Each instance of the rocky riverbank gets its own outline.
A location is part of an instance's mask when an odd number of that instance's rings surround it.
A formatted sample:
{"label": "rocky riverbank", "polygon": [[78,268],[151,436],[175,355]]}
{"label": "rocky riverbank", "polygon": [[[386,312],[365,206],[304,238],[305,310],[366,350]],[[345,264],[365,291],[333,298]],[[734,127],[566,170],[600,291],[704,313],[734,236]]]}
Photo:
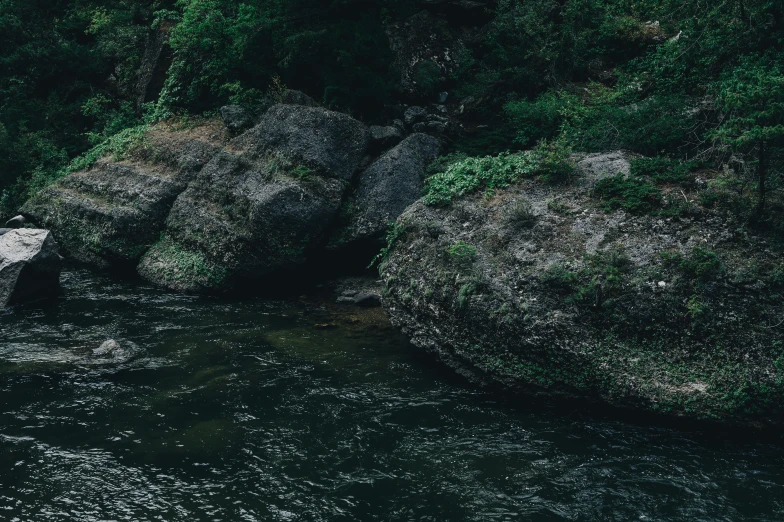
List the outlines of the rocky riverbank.
{"label": "rocky riverbank", "polygon": [[[260,116],[226,109],[224,125],[214,119],[183,125],[159,124],[122,160],[103,158],[87,171],[73,173],[30,200],[22,209],[25,220],[51,230],[67,257],[96,267],[135,271],[153,283],[177,291],[220,293],[279,286],[299,280],[321,260],[363,267],[381,247],[389,222],[395,222],[381,267],[385,311],[418,347],[439,353],[448,363],[477,377],[539,393],[592,398],[616,405],[675,415],[735,422],[779,423],[784,409],[783,267],[778,248],[725,212],[707,205],[709,178],[659,191],[636,178],[629,181],[632,156],[622,152],[562,157],[557,180],[536,151],[504,157],[509,169],[526,173],[510,177],[494,189],[476,193],[485,170],[444,192],[424,194],[427,166],[439,156],[441,145],[435,137],[415,131],[416,117],[391,127],[370,127],[347,115],[320,108],[306,98],[291,95],[292,103],[274,105]],[[337,302],[367,306],[378,305],[378,294],[355,284],[337,288]]]}
{"label": "rocky riverbank", "polygon": [[285,284],[278,274],[291,274],[293,268],[317,262],[329,251],[334,258],[344,247],[356,252],[358,243],[365,266],[377,251],[388,224],[421,195],[427,164],[437,157],[440,147],[438,139],[416,132],[403,139],[403,127],[369,127],[348,115],[320,108],[305,95],[288,92],[283,103],[271,107],[258,118],[239,109],[224,110],[225,125],[215,120],[157,125],[120,160],[110,157],[100,159],[90,170],[73,173],[38,194],[24,205],[21,213],[32,222],[55,233],[67,257],[95,267],[137,271],[145,279],[173,290],[195,292],[227,292],[251,285],[267,286]]}

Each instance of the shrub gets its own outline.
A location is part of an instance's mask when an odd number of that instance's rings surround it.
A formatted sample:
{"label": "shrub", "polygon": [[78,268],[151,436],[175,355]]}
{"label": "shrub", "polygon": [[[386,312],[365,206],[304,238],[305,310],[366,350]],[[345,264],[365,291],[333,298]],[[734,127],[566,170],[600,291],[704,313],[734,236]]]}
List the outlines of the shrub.
{"label": "shrub", "polygon": [[688,257],[681,260],[680,267],[686,273],[693,278],[703,281],[711,279],[720,274],[723,270],[723,265],[717,254],[706,249],[695,247]]}
{"label": "shrub", "polygon": [[634,177],[649,177],[654,183],[663,184],[678,184],[683,185],[692,182],[693,178],[691,172],[700,164],[695,161],[681,161],[659,156],[650,158],[638,158],[631,161],[631,175]]}
{"label": "shrub", "polygon": [[504,215],[505,220],[508,225],[516,229],[523,229],[532,227],[535,224],[537,217],[533,211],[531,203],[526,199],[522,198],[512,202],[512,203],[505,208]]}
{"label": "shrub", "polygon": [[600,199],[599,207],[607,211],[622,209],[632,213],[645,213],[650,212],[660,205],[661,199],[661,193],[657,188],[646,182],[633,177],[628,177],[621,174],[600,180],[595,186],[593,195]]}
{"label": "shrub", "polygon": [[424,194],[425,203],[434,206],[447,206],[455,199],[475,192],[481,189],[503,188],[524,178],[540,175],[545,182],[559,183],[568,179],[573,170],[568,147],[561,140],[552,144],[542,142],[535,149],[514,154],[507,152],[495,156],[475,157],[452,156],[453,160],[448,162],[445,171],[434,174],[426,180]]}
{"label": "shrub", "polygon": [[461,240],[458,240],[447,249],[447,253],[451,256],[459,260],[468,260],[472,259],[476,256],[477,252],[477,248]]}
{"label": "shrub", "polygon": [[571,290],[576,284],[578,280],[578,274],[568,270],[562,265],[557,263],[554,263],[544,270],[540,278],[541,282],[546,285],[561,290]]}
{"label": "shrub", "polygon": [[525,152],[517,154],[503,153],[497,156],[488,156],[479,158],[469,157],[453,163],[443,172],[434,175],[426,180],[424,200],[427,205],[442,206],[449,205],[454,199],[477,191],[481,188],[502,188],[524,177],[531,176],[538,172],[540,161],[539,156],[531,152]]}

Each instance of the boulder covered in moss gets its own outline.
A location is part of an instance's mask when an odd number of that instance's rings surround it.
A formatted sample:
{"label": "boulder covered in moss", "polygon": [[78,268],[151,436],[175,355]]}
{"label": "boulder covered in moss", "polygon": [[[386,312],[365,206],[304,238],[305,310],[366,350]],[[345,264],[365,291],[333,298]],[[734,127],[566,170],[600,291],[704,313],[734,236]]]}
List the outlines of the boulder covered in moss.
{"label": "boulder covered in moss", "polygon": [[369,132],[363,124],[343,114],[305,106],[278,105],[268,111],[257,126],[234,140],[204,168],[173,205],[162,237],[142,259],[138,271],[146,280],[180,291],[215,292],[232,290],[251,282],[263,283],[275,272],[291,269],[305,262],[309,254],[324,243],[335,222],[344,196],[368,146]]}
{"label": "boulder covered in moss", "polygon": [[349,181],[353,178],[363,159],[370,141],[370,131],[364,124],[345,114],[321,108],[298,105],[279,104],[272,107],[262,117],[259,124],[238,139],[233,145],[241,149],[272,150],[303,166],[317,171],[322,175]]}
{"label": "boulder covered in moss", "polygon": [[507,187],[454,199],[451,204],[434,207],[418,201],[399,218],[381,274],[385,283],[384,305],[393,322],[419,347],[439,353],[447,362],[480,378],[544,394],[587,398],[659,413],[732,422],[780,423],[784,418],[784,266],[780,244],[744,226],[729,213],[703,206],[697,187],[662,188],[660,206],[637,213],[604,206],[600,196],[580,183],[552,186],[535,179],[523,179]]}
{"label": "boulder covered in moss", "polygon": [[132,144],[122,157],[102,157],[89,169],[73,173],[41,191],[23,206],[22,212],[38,226],[52,230],[62,249],[63,254],[72,259],[102,268],[121,266],[134,266],[149,247],[158,240],[168,213],[176,198],[201,169],[221,148],[225,139],[224,131],[218,122],[211,121],[183,126],[172,124],[157,125]]}

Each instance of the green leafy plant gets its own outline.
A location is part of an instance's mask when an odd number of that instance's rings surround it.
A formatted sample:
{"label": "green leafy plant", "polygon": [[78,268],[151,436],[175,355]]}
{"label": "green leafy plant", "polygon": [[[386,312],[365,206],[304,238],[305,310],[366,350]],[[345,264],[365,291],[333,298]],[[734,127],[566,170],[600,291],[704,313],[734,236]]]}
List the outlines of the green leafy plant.
{"label": "green leafy plant", "polygon": [[454,258],[458,260],[470,260],[477,256],[477,248],[461,240],[458,240],[447,248],[447,253]]}
{"label": "green leafy plant", "polygon": [[650,212],[660,205],[661,193],[657,188],[647,182],[633,177],[628,177],[621,174],[606,178],[597,182],[593,191],[593,196],[598,199],[600,208],[609,211],[620,209],[633,213],[645,213]]}
{"label": "green leafy plant", "polygon": [[407,232],[407,228],[405,224],[401,222],[391,222],[386,233],[386,244],[373,259],[368,266],[368,268],[378,265],[380,269],[382,264],[387,261],[389,255],[395,244],[403,238]]}

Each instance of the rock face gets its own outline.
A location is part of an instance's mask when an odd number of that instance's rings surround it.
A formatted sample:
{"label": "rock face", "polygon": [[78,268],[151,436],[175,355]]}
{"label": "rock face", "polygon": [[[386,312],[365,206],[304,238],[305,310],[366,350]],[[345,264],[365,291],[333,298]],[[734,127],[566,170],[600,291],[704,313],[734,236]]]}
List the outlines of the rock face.
{"label": "rock face", "polygon": [[618,175],[629,176],[631,169],[631,161],[636,156],[622,151],[615,151],[611,152],[588,154],[578,158],[576,165],[576,173],[582,177],[584,182],[591,183],[608,177],[612,177]]}
{"label": "rock face", "polygon": [[349,182],[358,168],[368,147],[370,136],[369,130],[364,124],[344,114],[320,108],[290,105],[276,105],[266,112],[257,126],[239,139],[234,146],[245,149],[252,147],[258,150],[272,150],[321,174]]}
{"label": "rock face", "polygon": [[254,114],[247,108],[237,105],[228,105],[220,108],[220,114],[225,126],[233,135],[237,135],[254,126],[255,120]]}
{"label": "rock face", "polygon": [[370,129],[371,138],[370,147],[371,152],[378,153],[388,149],[398,144],[403,138],[403,130],[396,126],[371,126]]}
{"label": "rock face", "polygon": [[348,116],[321,109],[302,106],[278,105],[269,110],[259,125],[234,140],[204,168],[197,178],[177,199],[168,217],[163,238],[149,251],[139,265],[139,273],[148,280],[173,289],[188,291],[221,291],[235,288],[239,282],[259,279],[274,272],[303,263],[309,251],[325,242],[337,216],[344,193],[367,148],[369,133],[364,125]]}
{"label": "rock face", "polygon": [[177,197],[213,155],[219,150],[224,138],[223,131],[215,121],[204,125],[184,130],[163,126],[149,133],[141,144],[132,151],[125,160],[117,162],[109,158],[101,159],[89,170],[72,174],[44,190],[25,204],[22,211],[38,225],[54,231],[65,255],[79,261],[103,268],[119,265],[135,265],[147,248],[157,241],[170,208]]}
{"label": "rock face", "polygon": [[[385,285],[384,305],[392,320],[420,347],[440,353],[446,361],[477,376],[547,394],[586,397],[660,413],[742,422],[749,420],[780,423],[784,418],[784,355],[778,347],[784,343],[784,329],[778,327],[784,314],[784,304],[779,297],[782,287],[780,254],[773,253],[764,238],[743,232],[725,214],[709,210],[670,217],[601,211],[584,186],[551,187],[530,179],[490,196],[469,196],[446,208],[429,207],[418,201],[399,218],[401,232],[381,270]],[[691,193],[687,196],[699,202],[699,194]]]}
{"label": "rock face", "polygon": [[441,149],[439,141],[434,137],[419,133],[412,135],[382,156],[361,173],[355,200],[356,215],[351,227],[350,240],[382,239],[391,221],[395,221],[407,207],[420,198],[423,189],[426,166],[437,157]]}
{"label": "rock face", "polygon": [[[73,173],[38,194],[24,205],[21,213],[33,223],[50,228],[68,257],[101,268],[135,269],[145,280],[182,292],[222,292],[265,284],[286,285],[286,279],[277,276],[291,271],[322,254],[334,257],[347,241],[334,239],[343,221],[344,209],[355,202],[357,221],[352,223],[350,240],[379,240],[390,222],[421,195],[425,166],[439,154],[439,140],[423,134],[414,134],[372,162],[373,156],[403,137],[402,126],[370,128],[347,115],[320,108],[303,94],[288,90],[286,99],[298,103],[272,105],[250,130],[240,131],[251,117],[236,108],[224,107],[223,118],[184,128],[163,124],[154,127],[123,159],[103,158],[87,171]],[[242,133],[231,139],[226,126]],[[360,168],[371,163],[359,177]]]}
{"label": "rock face", "polygon": [[0,308],[55,293],[59,290],[59,280],[62,263],[57,244],[49,231],[34,229],[16,229],[0,235]]}

